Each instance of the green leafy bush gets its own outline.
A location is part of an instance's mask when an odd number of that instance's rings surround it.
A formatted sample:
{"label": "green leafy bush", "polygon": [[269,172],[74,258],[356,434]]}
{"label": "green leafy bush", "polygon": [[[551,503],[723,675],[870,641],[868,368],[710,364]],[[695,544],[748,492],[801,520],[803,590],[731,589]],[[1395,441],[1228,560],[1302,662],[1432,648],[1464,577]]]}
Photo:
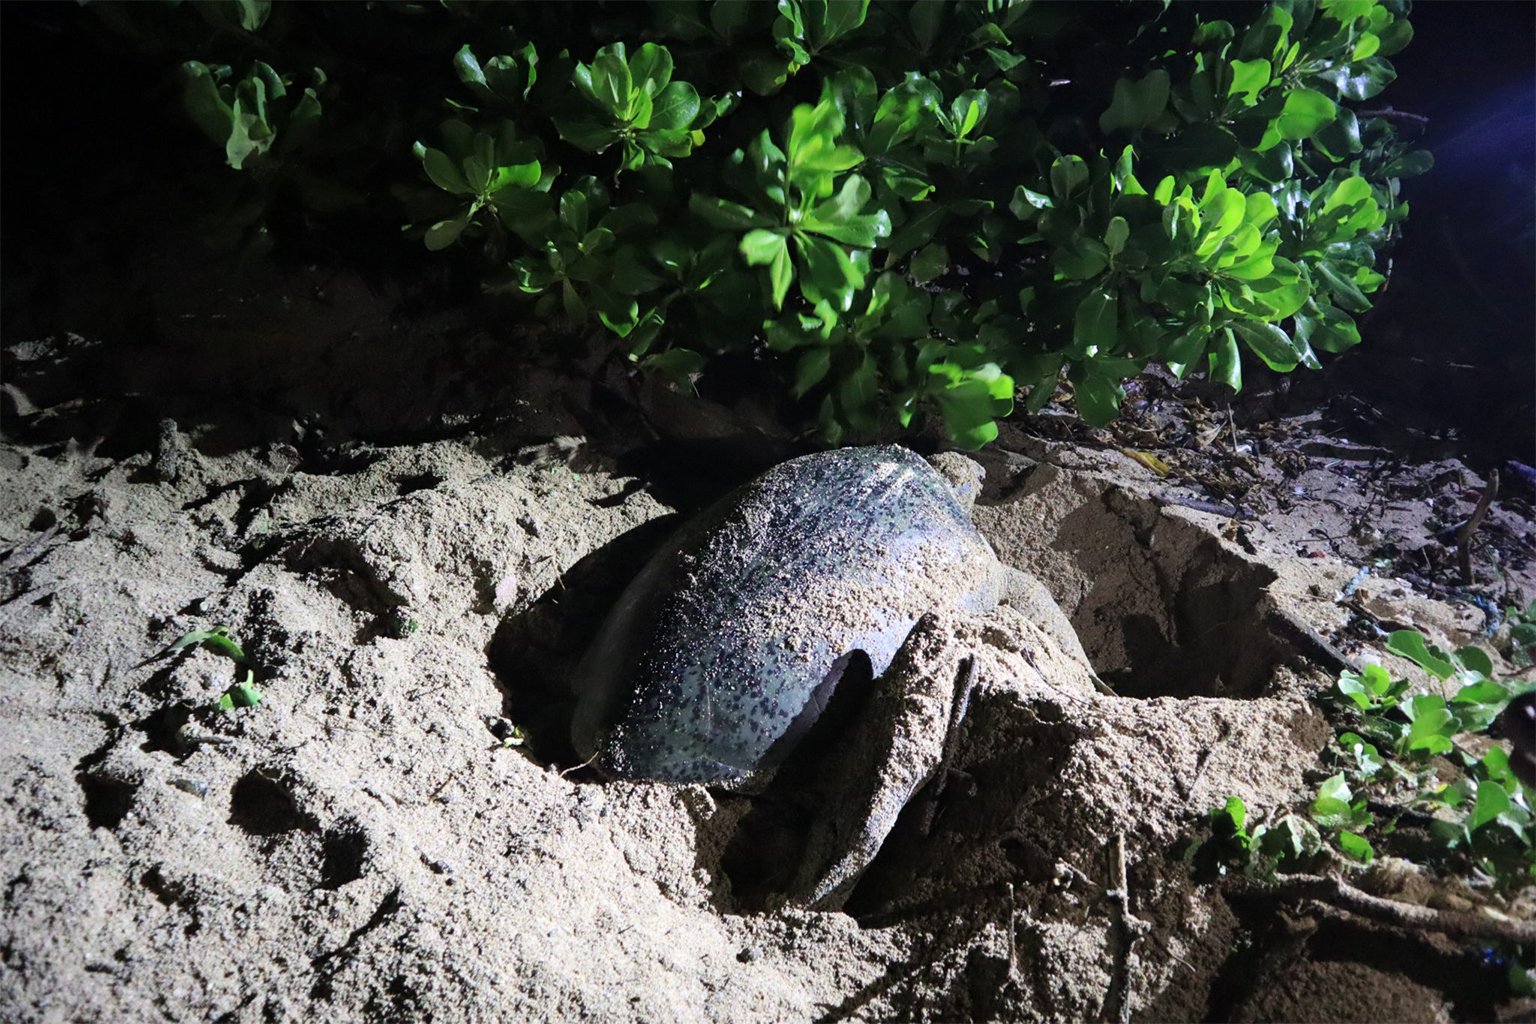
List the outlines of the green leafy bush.
{"label": "green leafy bush", "polygon": [[[1478,740],[1517,696],[1536,689],[1530,682],[1495,680],[1492,661],[1482,649],[1470,646],[1448,653],[1430,645],[1416,630],[1391,633],[1386,649],[1418,665],[1440,683],[1453,682],[1456,690],[1449,698],[1406,679],[1396,679],[1380,664],[1365,664],[1360,672],[1344,671],[1330,692],[1331,716],[1341,731],[1323,759],[1334,773],[1321,782],[1308,809],[1282,812],[1276,821],[1249,826],[1247,808],[1237,796],[1211,812],[1216,866],[1260,877],[1304,868],[1320,856],[1327,835],[1349,859],[1366,864],[1376,857],[1376,843],[1466,878],[1473,886],[1508,893],[1536,883],[1536,792],[1520,780],[1503,745]],[[1421,832],[1420,838],[1404,845],[1403,831]]]}
{"label": "green leafy bush", "polygon": [[[763,389],[792,397],[830,440],[902,429],[932,410],[960,444],[985,444],[1019,392],[1038,410],[1067,376],[1083,418],[1101,424],[1117,415],[1124,381],[1154,362],[1240,386],[1246,359],[1284,372],[1360,342],[1355,320],[1383,284],[1382,259],[1406,212],[1398,179],[1429,168],[1428,153],[1406,150],[1391,119],[1352,111],[1395,77],[1388,58],[1411,40],[1407,0],[1289,0],[1230,9],[1246,23],[1209,18],[1203,5],[834,0],[665,0],[647,6],[520,4],[377,5],[340,14],[331,6],[200,3],[219,32],[200,40],[211,63],[187,63],[186,106],[237,172],[293,161],[307,181],[339,166],[374,168],[376,192],[396,194],[428,249],[472,249],[487,287],[531,299],[538,314],[601,329],[638,366],[687,379],[730,352],[768,355]],[[300,42],[302,22],[342,18],[411,38],[410,55],[441,70],[370,103],[385,77],[360,68],[337,31],[329,54]],[[415,181],[389,155],[402,126],[414,135]],[[299,144],[322,122],[331,151],[315,158]],[[327,67],[300,92],[286,67]]]}
{"label": "green leafy bush", "polygon": [[[1396,821],[1378,824],[1364,809],[1367,795],[1425,813],[1444,860],[1501,889],[1512,889],[1536,882],[1536,819],[1531,811],[1534,793],[1517,778],[1504,747],[1490,744],[1480,753],[1463,743],[1487,731],[1516,695],[1532,690],[1532,684],[1494,679],[1492,662],[1485,652],[1471,645],[1449,653],[1427,644],[1417,631],[1401,630],[1390,635],[1386,648],[1417,665],[1439,682],[1455,682],[1455,692],[1448,698],[1434,692],[1416,692],[1407,680],[1395,680],[1381,665],[1367,664],[1360,673],[1345,672],[1335,684],[1333,697],[1352,728],[1340,733],[1335,758],[1342,770],[1323,784],[1313,808],[1313,820],[1328,829],[1374,830],[1390,837]],[[1340,846],[1355,859],[1368,860],[1375,854],[1361,835],[1340,831]]]}

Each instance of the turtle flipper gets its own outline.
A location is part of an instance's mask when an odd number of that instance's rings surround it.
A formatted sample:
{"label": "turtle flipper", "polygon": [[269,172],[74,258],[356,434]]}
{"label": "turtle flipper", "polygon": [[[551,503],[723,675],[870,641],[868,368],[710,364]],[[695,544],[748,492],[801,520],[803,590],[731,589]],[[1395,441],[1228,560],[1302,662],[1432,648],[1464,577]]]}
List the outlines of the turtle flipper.
{"label": "turtle flipper", "polygon": [[969,694],[958,687],[959,658],[932,616],[925,616],[913,629],[886,676],[879,680],[843,744],[820,766],[814,816],[796,876],[784,896],[790,903],[822,910],[841,907],[895,825],[902,810],[939,769],[957,726],[955,708]]}

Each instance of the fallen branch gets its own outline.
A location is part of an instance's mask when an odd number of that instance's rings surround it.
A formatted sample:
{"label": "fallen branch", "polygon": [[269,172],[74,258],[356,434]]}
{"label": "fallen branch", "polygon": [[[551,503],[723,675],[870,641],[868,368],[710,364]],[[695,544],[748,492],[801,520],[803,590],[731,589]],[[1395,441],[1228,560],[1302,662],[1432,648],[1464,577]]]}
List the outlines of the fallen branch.
{"label": "fallen branch", "polygon": [[1434,932],[1457,938],[1492,940],[1524,945],[1536,944],[1536,922],[1498,918],[1475,912],[1442,910],[1371,895],[1337,878],[1307,875],[1286,877],[1272,883],[1253,883],[1248,891],[1280,899],[1312,899],[1364,917],[1413,930]]}
{"label": "fallen branch", "polygon": [[1496,468],[1489,471],[1486,485],[1474,511],[1457,535],[1458,555],[1462,577],[1462,586],[1470,586],[1474,581],[1471,564],[1471,541],[1474,533],[1486,515],[1499,490],[1499,474]]}
{"label": "fallen branch", "polygon": [[1361,111],[1357,115],[1361,118],[1381,118],[1414,125],[1424,129],[1429,123],[1429,118],[1423,115],[1397,110],[1389,107],[1384,109]]}

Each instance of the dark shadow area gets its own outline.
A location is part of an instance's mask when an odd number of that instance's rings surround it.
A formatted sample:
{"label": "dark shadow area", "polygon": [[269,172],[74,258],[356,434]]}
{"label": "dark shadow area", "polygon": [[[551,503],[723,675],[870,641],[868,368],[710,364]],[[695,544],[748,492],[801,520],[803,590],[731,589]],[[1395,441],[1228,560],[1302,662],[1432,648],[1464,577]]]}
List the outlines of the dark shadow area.
{"label": "dark shadow area", "polygon": [[559,581],[522,612],[503,619],[487,650],[488,663],[502,685],[504,715],[525,731],[527,753],[538,762],[569,768],[579,763],[569,739],[574,704],[569,681],[618,596],[659,547],[681,523],[682,516],[664,516],[636,527],[591,552],[561,574]]}
{"label": "dark shadow area", "polygon": [[[1031,832],[1015,830],[1003,824],[1021,819],[1021,810],[1046,797],[1056,786],[1057,777],[1079,737],[1074,726],[1059,720],[1056,707],[1048,702],[1021,703],[1016,697],[991,695],[974,700],[957,742],[958,755],[946,780],[934,779],[909,801],[880,850],[848,898],[844,910],[866,927],[880,927],[951,910],[1011,882],[1025,886],[1049,883],[1055,860]],[[985,874],[979,874],[974,851],[992,847]],[[964,874],[956,876],[956,850],[964,850]]]}
{"label": "dark shadow area", "polygon": [[360,828],[347,830],[333,831],[325,835],[322,844],[322,860],[319,888],[333,891],[362,877],[369,847],[366,835]]}
{"label": "dark shadow area", "polygon": [[138,786],[127,781],[90,773],[81,773],[76,777],[83,796],[83,810],[92,828],[116,829],[132,808]]}
{"label": "dark shadow area", "polygon": [[145,742],[140,747],[146,752],[164,752],[172,754],[181,763],[196,749],[195,744],[186,743],[182,730],[191,722],[197,706],[193,701],[184,699],[167,703],[134,723],[134,728],[143,733]]}
{"label": "dark shadow area", "polygon": [[1258,698],[1266,693],[1277,669],[1297,653],[1271,630],[1268,585],[1275,579],[1272,569],[1228,550],[1213,535],[1164,511],[1157,502],[1110,488],[1099,502],[1086,502],[1064,518],[1052,546],[1071,555],[1090,589],[1070,617],[1099,676],[1122,696]]}
{"label": "dark shadow area", "polygon": [[[855,650],[837,661],[802,713],[808,722],[801,730],[792,725],[780,742],[787,742],[788,752],[764,790],[749,797],[720,793],[718,800],[746,799],[750,807],[725,845],[719,864],[701,866],[722,871],[730,883],[730,904],[719,909],[739,913],[766,910],[774,898],[788,891],[807,856],[806,845],[813,817],[826,806],[819,798],[826,768],[839,743],[847,739],[854,720],[868,704],[876,678],[867,653]],[[773,748],[766,759],[767,764],[775,760]]]}
{"label": "dark shadow area", "polygon": [[1325,358],[1322,372],[1297,371],[1282,377],[1244,365],[1248,386],[1233,403],[1241,413],[1260,419],[1321,408],[1325,429],[1356,441],[1380,445],[1413,459],[1459,456],[1481,472],[1512,459],[1536,464],[1536,45],[1536,5],[1495,0],[1434,0],[1413,5],[1413,43],[1390,59],[1399,75],[1379,97],[1358,104],[1364,110],[1387,111],[1403,135],[1434,154],[1435,166],[1423,176],[1403,180],[1402,194],[1412,211],[1392,252],[1388,285],[1373,297],[1374,309],[1358,318],[1363,344],[1340,355]]}
{"label": "dark shadow area", "polygon": [[289,788],[279,781],[267,776],[259,769],[251,769],[236,782],[231,792],[229,821],[253,836],[269,837],[297,830],[315,831],[318,826],[314,818],[300,808]]}
{"label": "dark shadow area", "polygon": [[1329,999],[1335,1005],[1354,1004],[1360,1021],[1406,1020],[1423,1004],[1412,989],[1421,986],[1441,994],[1456,1021],[1492,1021],[1506,983],[1501,968],[1429,935],[1415,935],[1376,924],[1342,917],[1296,918],[1277,915],[1273,903],[1261,897],[1227,897],[1250,941],[1237,947],[1215,976],[1205,1018],[1208,1022],[1294,1019],[1295,1009]]}
{"label": "dark shadow area", "polygon": [[188,916],[188,922],[184,927],[184,933],[189,936],[197,934],[202,928],[200,908],[195,893],[179,882],[167,878],[159,865],[154,865],[140,876],[140,882],[162,905],[179,910]]}

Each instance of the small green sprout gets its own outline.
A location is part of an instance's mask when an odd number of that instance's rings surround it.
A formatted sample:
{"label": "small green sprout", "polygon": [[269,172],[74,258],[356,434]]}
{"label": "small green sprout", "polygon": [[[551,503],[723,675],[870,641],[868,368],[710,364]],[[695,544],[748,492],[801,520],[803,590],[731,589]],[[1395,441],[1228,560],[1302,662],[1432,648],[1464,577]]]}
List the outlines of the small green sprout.
{"label": "small green sprout", "polygon": [[245,680],[232,686],[222,694],[214,704],[215,709],[219,711],[231,711],[238,707],[254,707],[262,701],[262,693],[254,686],[254,673],[248,670]]}
{"label": "small green sprout", "polygon": [[229,635],[228,627],[219,625],[207,630],[196,630],[186,633],[167,648],[165,653],[178,653],[190,647],[199,646],[228,658],[239,664],[245,664],[247,659],[243,650]]}
{"label": "small green sprout", "polygon": [[229,634],[228,626],[219,625],[206,630],[193,630],[181,636],[166,649],[165,654],[179,653],[193,647],[200,647],[233,661],[236,665],[245,669],[244,679],[232,684],[211,706],[215,711],[228,712],[237,708],[254,707],[261,702],[263,695],[255,685],[255,674],[244,651]]}

